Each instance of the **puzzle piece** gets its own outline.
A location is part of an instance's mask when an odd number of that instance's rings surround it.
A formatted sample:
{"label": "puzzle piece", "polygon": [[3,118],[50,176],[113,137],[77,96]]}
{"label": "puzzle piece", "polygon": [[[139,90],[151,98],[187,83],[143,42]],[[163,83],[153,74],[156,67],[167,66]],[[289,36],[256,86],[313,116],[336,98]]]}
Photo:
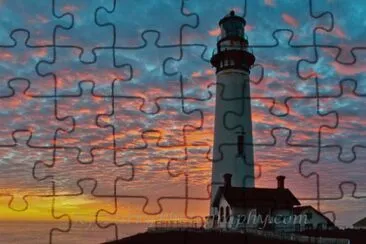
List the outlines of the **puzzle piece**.
{"label": "puzzle piece", "polygon": [[364,173],[365,163],[364,159],[366,155],[363,148],[354,148],[358,158],[351,162],[343,162],[339,161],[337,156],[340,154],[339,148],[325,147],[321,148],[319,157],[316,162],[308,159],[303,160],[300,164],[299,170],[301,175],[308,178],[315,178],[319,183],[317,200],[335,200],[340,199],[344,196],[340,186],[344,183],[351,182],[356,186],[355,191],[357,190],[356,195],[366,196],[364,193],[366,188],[366,184],[362,177]]}
{"label": "puzzle piece", "polygon": [[[52,95],[54,91],[54,83],[53,79],[42,78],[36,71],[35,66],[40,59],[44,59],[46,61],[51,61],[53,58],[53,51],[52,47],[44,47],[30,46],[28,43],[30,36],[29,32],[19,31],[20,30],[11,32],[10,37],[12,40],[11,44],[0,46],[0,65],[1,79],[0,96],[4,96],[11,95],[11,92],[8,86],[11,81],[15,79],[22,79],[29,80],[30,88],[26,91],[28,95]],[[19,67],[27,67],[24,69],[19,69]]]}
{"label": "puzzle piece", "polygon": [[[254,125],[254,131],[259,131],[261,132],[254,135],[255,140],[253,145],[266,145],[267,147],[271,146],[273,135],[272,133],[274,129],[285,128],[291,132],[287,141],[289,146],[296,145],[294,146],[317,147],[321,144],[319,132],[322,128],[336,128],[338,121],[338,117],[335,113],[323,114],[318,111],[318,98],[305,97],[303,98],[291,98],[287,100],[287,105],[289,109],[286,116],[277,116],[270,114],[266,111],[269,107],[271,103],[263,99],[250,99],[253,103]],[[243,110],[239,114],[232,112],[228,112],[225,117],[226,125],[229,128],[233,128],[238,125],[231,121],[240,121],[245,118],[246,114]],[[313,126],[308,127],[309,123]]]}
{"label": "puzzle piece", "polygon": [[154,130],[154,128],[160,128],[161,137],[157,143],[162,147],[172,147],[183,146],[185,145],[184,136],[185,131],[191,131],[198,130],[202,125],[202,114],[196,111],[190,113],[184,111],[185,107],[181,105],[182,101],[181,99],[175,99],[163,98],[159,100],[159,112],[154,114],[147,114],[140,111],[140,109],[144,103],[139,99],[134,99],[123,97],[114,96],[113,101],[113,111],[109,114],[105,114],[99,117],[98,122],[103,126],[113,126],[114,134],[114,142],[117,149],[136,148],[144,148],[146,143],[141,136],[144,132]]}
{"label": "puzzle piece", "polygon": [[[54,45],[54,28],[57,26],[63,28],[70,28],[72,21],[71,15],[67,14],[60,16],[56,16],[53,10],[54,0],[50,1],[44,1],[30,0],[26,1],[20,0],[5,1],[1,2],[0,14],[3,16],[10,16],[2,18],[2,24],[0,28],[0,32],[2,36],[9,34],[9,38],[12,31],[17,29],[28,33],[30,37],[29,44],[33,46],[43,46],[47,45],[50,46]],[[12,42],[7,38],[1,38],[1,45],[8,45]]]}
{"label": "puzzle piece", "polygon": [[322,113],[326,114],[332,112],[338,114],[338,122],[336,128],[323,127],[320,133],[321,137],[321,147],[335,147],[339,149],[338,159],[343,162],[351,162],[359,158],[354,149],[361,148],[365,148],[366,144],[363,139],[359,136],[361,131],[365,128],[362,122],[358,119],[363,115],[362,110],[366,104],[366,95],[357,92],[357,82],[352,80],[350,81],[346,81],[339,83],[341,92],[337,96],[319,99],[319,108]]}
{"label": "puzzle piece", "polygon": [[57,26],[55,29],[55,46],[74,47],[79,47],[83,50],[80,55],[81,61],[91,62],[91,60],[95,60],[95,56],[94,49],[100,47],[112,47],[114,44],[114,34],[111,28],[101,28],[96,21],[96,16],[97,10],[103,7],[103,6],[108,8],[112,7],[112,2],[93,0],[94,1],[84,0],[71,1],[65,0],[54,0],[54,9],[55,15],[60,16],[67,15],[72,16],[73,24],[66,28],[62,26]]}
{"label": "puzzle piece", "polygon": [[[28,243],[29,239],[31,238],[33,242],[42,244],[45,243],[52,243],[52,234],[56,232],[67,232],[71,227],[71,220],[66,216],[59,216],[54,213],[54,199],[51,197],[31,196],[27,196],[26,200],[29,204],[26,210],[22,211],[15,211],[8,207],[8,202],[10,201],[10,197],[0,196],[0,209],[2,216],[3,225],[0,229],[0,242],[5,243]],[[37,232],[37,236],[33,234]]]}
{"label": "puzzle piece", "polygon": [[[80,187],[78,186],[78,182],[93,179],[97,185],[92,193],[94,196],[107,195],[114,196],[114,185],[116,181],[132,181],[134,176],[134,169],[132,164],[125,163],[121,164],[115,160],[115,153],[113,150],[101,149],[91,151],[93,157],[93,161],[85,163],[81,163],[77,160],[78,150],[72,149],[57,149],[54,155],[54,161],[50,164],[49,162],[37,161],[34,166],[34,177],[40,181],[53,182],[59,192],[66,192],[69,194],[76,194],[80,192]],[[104,174],[101,172],[109,172],[108,174]]]}
{"label": "puzzle piece", "polygon": [[[55,56],[52,62],[42,60],[37,66],[37,71],[43,76],[54,76],[56,81],[57,91],[59,95],[75,95],[81,92],[78,88],[80,82],[85,81],[90,81],[94,82],[94,95],[112,96],[112,83],[123,82],[130,80],[132,76],[132,67],[129,65],[121,65],[117,66],[114,61],[114,51],[111,49],[95,49],[93,52],[95,56],[94,60],[90,62],[81,62],[79,59],[83,51],[80,47],[55,47]],[[70,63],[72,64],[70,68]]]}
{"label": "puzzle piece", "polygon": [[[134,165],[134,176],[132,181],[119,181],[116,183],[117,191],[117,195],[122,196],[128,196],[134,198],[145,198],[146,200],[145,205],[140,207],[144,213],[153,215],[161,213],[162,209],[160,202],[161,198],[170,197],[176,197],[185,198],[186,177],[181,175],[174,177],[167,171],[169,159],[173,157],[182,158],[184,157],[184,147],[162,147],[156,142],[160,140],[160,133],[152,132],[142,134],[147,145],[144,149],[137,149],[119,150],[117,153],[117,161],[121,162],[125,161]],[[150,190],[146,192],[146,184],[148,184]]]}
{"label": "puzzle piece", "polygon": [[197,146],[193,147],[185,147],[185,157],[181,159],[173,158],[168,162],[168,171],[173,178],[184,174],[186,177],[186,185],[185,214],[187,218],[199,220],[198,224],[200,225],[204,223],[204,218],[201,214],[209,209],[209,205],[211,200],[211,161],[207,159],[206,155],[210,153],[211,148],[203,146]]}
{"label": "puzzle piece", "polygon": [[[0,164],[0,197],[10,197],[10,200],[8,204],[9,209],[16,211],[26,211],[29,207],[26,198],[29,196],[38,196],[51,194],[50,184],[40,183],[34,180],[32,176],[32,166],[35,161],[41,158],[46,161],[52,160],[52,148],[42,147],[37,147],[30,145],[30,142],[32,134],[28,131],[17,131],[12,134],[13,140],[13,144],[0,146],[1,163]],[[21,182],[18,177],[21,177]]]}
{"label": "puzzle piece", "polygon": [[[278,55],[262,56],[256,55],[256,63],[261,65],[264,69],[264,78],[257,84],[251,84],[251,90],[252,98],[266,97],[274,100],[274,105],[270,108],[270,112],[275,115],[286,116],[289,110],[287,104],[287,100],[291,97],[316,97],[316,83],[311,80],[305,80],[298,76],[296,72],[297,68],[297,63],[303,58],[308,56],[311,60],[315,55],[315,50],[313,46],[297,46],[293,44],[294,35],[291,32],[278,30],[272,33],[277,43],[270,48],[276,53],[286,53],[286,56]],[[269,47],[264,46],[260,47],[253,47],[253,53],[264,53]]]}
{"label": "puzzle piece", "polygon": [[211,185],[210,180],[210,176],[211,162],[207,159],[206,155],[210,152],[211,148],[202,146],[200,147],[195,146],[193,147],[186,147],[185,149],[184,158],[171,158],[168,163],[167,169],[169,174],[173,177],[177,177],[184,174],[187,178],[187,187],[186,189],[188,193],[187,196],[190,200],[192,198],[200,200],[208,200],[210,197],[209,186]]}
{"label": "puzzle piece", "polygon": [[[285,188],[289,188],[291,191],[304,206],[303,200],[316,198],[318,186],[316,180],[311,178],[306,178],[301,175],[299,171],[299,167],[301,160],[307,157],[311,157],[315,161],[317,157],[319,148],[315,146],[306,145],[307,141],[305,138],[303,145],[298,142],[298,144],[290,144],[292,131],[289,127],[288,129],[273,129],[272,132],[275,142],[273,146],[263,145],[256,145],[255,148],[256,153],[255,156],[256,165],[258,165],[257,170],[260,169],[260,172],[256,172],[257,177],[255,182],[256,187],[275,188],[277,187],[276,178],[279,174],[285,176]],[[289,159],[288,155],[293,155]]]}
{"label": "puzzle piece", "polygon": [[133,77],[130,81],[117,83],[114,90],[115,92],[115,96],[132,96],[139,97],[144,99],[144,103],[141,111],[148,113],[158,113],[159,107],[158,102],[159,98],[172,97],[181,98],[182,96],[181,85],[180,80],[175,77],[166,75],[164,64],[168,58],[179,58],[182,51],[180,47],[176,46],[167,46],[159,45],[160,35],[158,32],[149,31],[143,33],[142,37],[145,42],[144,45],[130,48],[114,48],[116,63],[118,65],[130,64],[133,68]]}
{"label": "puzzle piece", "polygon": [[[332,30],[334,21],[332,14],[328,11],[323,13],[315,14],[312,10],[311,6],[314,1],[310,0],[306,1],[302,0],[297,0],[293,1],[287,0],[276,1],[272,0],[260,1],[256,1],[246,0],[244,15],[245,18],[248,23],[252,23],[251,31],[248,32],[248,36],[251,41],[251,45],[257,46],[262,45],[266,46],[277,45],[277,40],[273,35],[277,30],[284,29],[291,31],[294,35],[293,45],[314,45],[313,35],[317,29],[327,31]],[[259,22],[256,20],[262,20]]]}
{"label": "puzzle piece", "polygon": [[339,0],[334,0],[330,1],[326,0],[322,0],[318,1],[312,1],[312,11],[315,15],[319,15],[325,12],[332,13],[334,20],[334,26],[331,30],[325,31],[322,29],[316,29],[316,44],[320,45],[337,47],[341,50],[335,59],[340,63],[346,63],[355,62],[357,58],[352,53],[352,49],[356,47],[364,47],[366,39],[365,37],[366,32],[363,26],[363,0],[358,0],[352,1],[352,4]]}
{"label": "puzzle piece", "polygon": [[[0,97],[0,105],[2,109],[0,113],[1,117],[0,134],[1,134],[0,145],[13,145],[14,141],[12,135],[13,132],[19,130],[27,130],[32,133],[31,143],[36,146],[41,147],[52,147],[54,143],[54,133],[59,128],[64,128],[73,125],[67,121],[60,121],[55,118],[55,98],[36,98],[25,95],[30,86],[30,82],[27,80],[13,80],[9,82],[9,87],[12,91],[12,94],[8,96]],[[49,122],[45,125],[39,126],[45,120]]]}
{"label": "puzzle piece", "polygon": [[189,46],[181,46],[181,54],[180,58],[176,60],[173,58],[167,58],[164,63],[165,71],[166,75],[174,77],[174,80],[180,80],[182,92],[182,96],[186,98],[201,100],[207,100],[210,98],[207,93],[207,86],[213,82],[214,78],[214,71],[211,69],[207,69],[202,71],[197,67],[205,67],[210,61],[204,56],[208,47],[195,45],[191,45]]}
{"label": "puzzle piece", "polygon": [[[83,82],[79,84],[80,94],[72,96],[63,96],[58,98],[57,105],[57,111],[56,116],[58,120],[72,119],[73,123],[73,127],[67,131],[58,129],[56,132],[56,147],[75,148],[80,151],[76,159],[82,162],[91,162],[93,157],[91,153],[92,149],[105,148],[113,149],[113,132],[112,128],[100,127],[97,122],[100,114],[109,114],[112,110],[112,99],[109,97],[98,97],[93,95],[94,83],[90,82]],[[85,85],[89,83],[89,87]],[[90,109],[92,105],[94,109]]]}
{"label": "puzzle piece", "polygon": [[[116,47],[126,47],[141,46],[142,42],[141,37],[146,30],[153,30],[161,34],[162,38],[160,41],[162,45],[180,45],[182,37],[182,29],[196,28],[198,24],[197,16],[193,14],[188,14],[183,12],[184,0],[180,0],[172,2],[168,0],[159,1],[159,3],[146,0],[141,0],[135,1],[131,0],[122,2],[114,0],[109,0],[108,4],[113,4],[112,8],[104,7],[99,8],[96,14],[96,22],[100,27],[105,28],[112,29],[114,34],[113,42]],[[125,20],[131,20],[136,18],[138,14],[138,21],[131,22]],[[120,17],[124,15],[124,19]]]}
{"label": "puzzle piece", "polygon": [[[54,210],[56,214],[61,214],[68,217],[72,223],[69,230],[66,232],[58,232],[52,233],[52,240],[58,243],[66,239],[77,240],[85,239],[85,235],[91,236],[95,242],[99,243],[116,238],[116,232],[112,228],[106,229],[101,229],[96,222],[97,214],[101,206],[105,207],[108,209],[114,207],[114,197],[95,197],[93,193],[97,185],[84,182],[79,182],[78,185],[80,189],[79,193],[75,194],[67,193],[59,194],[55,197]],[[58,188],[55,188],[56,192],[60,192]]]}
{"label": "puzzle piece", "polygon": [[[338,47],[316,47],[317,53],[317,58],[313,60],[301,60],[299,63],[299,75],[305,79],[313,79],[317,84],[319,96],[337,96],[341,91],[339,83],[342,81],[350,79],[355,80],[361,80],[365,78],[363,71],[364,70],[366,54],[365,49],[361,48],[356,48],[352,50],[352,54],[355,59],[347,63],[341,63],[337,61],[342,49]],[[363,82],[357,82],[357,92],[362,93],[366,88]]]}

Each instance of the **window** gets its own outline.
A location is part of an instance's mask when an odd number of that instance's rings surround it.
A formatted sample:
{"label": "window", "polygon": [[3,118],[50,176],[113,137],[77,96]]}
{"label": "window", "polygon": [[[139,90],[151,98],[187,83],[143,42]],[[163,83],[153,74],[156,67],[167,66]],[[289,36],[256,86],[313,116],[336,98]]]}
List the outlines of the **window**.
{"label": "window", "polygon": [[300,224],[295,224],[295,231],[298,232],[300,231]]}
{"label": "window", "polygon": [[234,216],[233,219],[232,226],[235,227],[237,226],[238,222],[238,216]]}
{"label": "window", "polygon": [[309,220],[313,219],[312,218],[312,214],[313,213],[310,212],[306,213],[308,221]]}
{"label": "window", "polygon": [[305,230],[312,230],[313,228],[313,224],[306,224],[305,226]]}
{"label": "window", "polygon": [[318,224],[317,225],[317,230],[322,230],[322,224],[320,223]]}
{"label": "window", "polygon": [[220,218],[220,222],[223,222],[224,216],[224,211],[223,207],[220,207],[220,214],[219,212]]}
{"label": "window", "polygon": [[226,218],[226,222],[228,222],[230,218],[230,210],[229,206],[226,206],[225,216]]}

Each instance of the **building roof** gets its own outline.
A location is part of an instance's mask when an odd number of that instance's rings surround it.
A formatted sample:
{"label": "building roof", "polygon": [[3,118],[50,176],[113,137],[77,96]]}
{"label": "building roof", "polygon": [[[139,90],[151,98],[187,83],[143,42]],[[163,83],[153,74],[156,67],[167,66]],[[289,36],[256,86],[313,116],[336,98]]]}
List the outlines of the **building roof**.
{"label": "building roof", "polygon": [[298,206],[293,208],[293,214],[296,215],[300,215],[303,211],[307,210],[311,210],[313,211],[324,218],[326,221],[328,225],[334,226],[334,223],[326,216],[322,213],[317,210],[313,207],[309,205],[305,206]]}
{"label": "building roof", "polygon": [[218,207],[222,195],[230,205],[236,207],[246,207],[244,208],[253,207],[285,207],[297,205],[300,205],[300,203],[296,197],[291,193],[291,191],[285,188],[282,189],[278,188],[254,188],[234,187],[229,187],[227,188],[223,187],[219,187],[216,193],[213,203],[213,207]]}
{"label": "building roof", "polygon": [[305,206],[298,206],[293,209],[293,213],[294,215],[298,215],[300,214],[305,210],[309,209],[313,209],[313,207],[309,205]]}
{"label": "building roof", "polygon": [[353,224],[353,227],[359,227],[366,226],[366,217],[362,219]]}

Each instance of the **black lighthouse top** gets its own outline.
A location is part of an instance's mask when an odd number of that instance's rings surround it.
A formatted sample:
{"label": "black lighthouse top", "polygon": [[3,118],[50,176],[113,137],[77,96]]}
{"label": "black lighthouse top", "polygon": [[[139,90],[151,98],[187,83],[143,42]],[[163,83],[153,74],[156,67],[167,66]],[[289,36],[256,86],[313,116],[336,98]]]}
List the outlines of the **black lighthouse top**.
{"label": "black lighthouse top", "polygon": [[244,30],[246,23],[245,19],[239,16],[235,15],[235,11],[232,11],[218,22],[221,30],[220,38],[217,43],[217,51],[211,59],[211,63],[216,69],[216,73],[223,70],[230,69],[236,69],[243,70],[249,73],[251,67],[254,63],[255,59],[254,55],[247,50],[248,46],[248,42],[245,36]]}
{"label": "black lighthouse top", "polygon": [[236,36],[245,38],[244,37],[244,28],[246,24],[246,22],[242,17],[238,16],[236,16],[234,11],[231,11],[229,15],[226,16],[219,21],[219,24],[221,28],[221,38],[230,37],[228,36],[234,37]]}

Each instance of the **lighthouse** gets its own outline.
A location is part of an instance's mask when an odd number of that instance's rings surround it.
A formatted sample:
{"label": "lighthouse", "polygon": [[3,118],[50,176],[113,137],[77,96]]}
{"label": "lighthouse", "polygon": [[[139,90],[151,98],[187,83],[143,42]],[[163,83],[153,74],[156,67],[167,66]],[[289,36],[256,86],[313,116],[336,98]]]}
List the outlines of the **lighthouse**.
{"label": "lighthouse", "polygon": [[[245,36],[245,28],[246,22],[244,18],[236,15],[232,10],[228,15],[222,18],[219,22],[221,33],[217,43],[217,50],[211,59],[211,64],[216,68],[216,94],[214,136],[212,168],[211,206],[218,187],[224,185],[223,174],[232,174],[231,184],[235,187],[245,187],[250,188],[254,187],[254,158],[251,111],[250,90],[250,81],[249,76],[251,67],[254,63],[255,59],[254,55],[248,50],[248,41]],[[210,215],[214,215],[212,207],[210,209]]]}

